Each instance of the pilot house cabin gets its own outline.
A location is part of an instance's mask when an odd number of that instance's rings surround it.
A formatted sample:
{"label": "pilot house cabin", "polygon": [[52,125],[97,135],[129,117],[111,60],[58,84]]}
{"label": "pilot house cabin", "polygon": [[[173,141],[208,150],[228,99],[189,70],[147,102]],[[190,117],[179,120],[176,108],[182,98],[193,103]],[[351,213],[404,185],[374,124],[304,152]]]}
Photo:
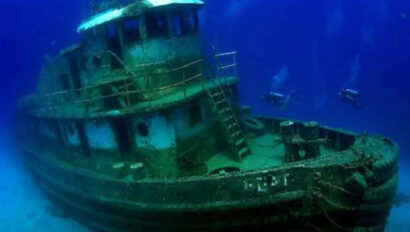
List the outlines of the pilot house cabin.
{"label": "pilot house cabin", "polygon": [[[107,3],[96,5],[94,16],[79,26],[78,31],[82,37],[81,42],[62,51],[56,57],[48,58],[42,69],[36,94],[23,100],[20,105],[33,116],[30,120],[33,133],[38,133],[36,139],[48,148],[41,148],[42,153],[56,154],[50,148],[51,143],[57,151],[58,157],[77,166],[109,174],[126,164],[140,166],[144,171],[141,177],[176,177],[207,174],[205,163],[212,155],[222,151],[228,142],[216,119],[217,115],[214,111],[207,93],[222,85],[230,86],[230,92],[235,93],[233,85],[237,82],[235,53],[220,54],[213,59],[220,59],[218,75],[208,71],[213,64],[204,59],[199,31],[198,11],[203,3],[198,0],[143,0],[123,6],[117,6],[106,9]],[[250,151],[242,140],[244,146],[235,148],[233,158]]]}

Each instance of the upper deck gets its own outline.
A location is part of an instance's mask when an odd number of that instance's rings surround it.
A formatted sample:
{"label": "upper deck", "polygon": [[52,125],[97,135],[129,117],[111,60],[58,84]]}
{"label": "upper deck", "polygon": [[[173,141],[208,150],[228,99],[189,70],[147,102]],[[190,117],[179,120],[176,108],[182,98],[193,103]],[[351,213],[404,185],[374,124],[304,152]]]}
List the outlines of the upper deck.
{"label": "upper deck", "polygon": [[[181,104],[189,102],[211,90],[220,86],[236,84],[238,80],[237,73],[237,63],[236,52],[222,53],[214,55],[214,67],[210,67],[213,71],[206,72],[202,67],[208,62],[202,58],[187,64],[164,71],[157,68],[157,64],[144,64],[153,72],[136,72],[130,71],[125,65],[123,72],[115,72],[112,77],[105,78],[97,84],[82,88],[32,95],[21,100],[19,107],[24,111],[36,117],[51,118],[80,118],[97,118],[119,116],[130,114],[150,112],[160,110]],[[169,76],[174,76],[171,82]]]}

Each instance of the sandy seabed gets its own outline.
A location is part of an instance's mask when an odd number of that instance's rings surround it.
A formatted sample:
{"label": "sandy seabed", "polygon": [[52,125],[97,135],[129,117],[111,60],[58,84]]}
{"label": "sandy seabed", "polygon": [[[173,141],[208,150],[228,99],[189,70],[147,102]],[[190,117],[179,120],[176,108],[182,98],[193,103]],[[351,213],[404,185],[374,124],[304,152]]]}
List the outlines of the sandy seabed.
{"label": "sandy seabed", "polygon": [[[9,146],[10,142],[6,136],[0,136],[0,168],[1,172],[0,179],[0,232],[56,232],[89,232],[91,231],[67,217],[55,216],[55,209],[34,184],[33,180],[29,174],[23,167],[22,163],[18,157],[12,157],[13,153]],[[385,232],[410,232],[410,204],[406,203],[392,210],[388,225]],[[410,176],[410,165],[401,164],[400,173],[400,180],[399,193],[410,193],[410,182],[405,182]]]}

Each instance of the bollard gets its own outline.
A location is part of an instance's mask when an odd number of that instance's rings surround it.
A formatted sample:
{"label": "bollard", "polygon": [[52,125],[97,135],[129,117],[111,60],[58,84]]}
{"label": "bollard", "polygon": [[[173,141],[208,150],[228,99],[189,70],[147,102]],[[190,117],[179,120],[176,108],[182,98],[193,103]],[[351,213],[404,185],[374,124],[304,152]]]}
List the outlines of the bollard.
{"label": "bollard", "polygon": [[125,163],[121,162],[117,163],[116,163],[112,165],[112,168],[114,172],[114,174],[117,179],[121,179],[125,177],[126,175],[126,167]]}
{"label": "bollard", "polygon": [[293,141],[297,133],[296,130],[296,124],[292,121],[285,121],[281,123],[280,124],[280,134],[281,134],[285,149],[285,162],[294,162],[300,160],[299,151],[298,145],[294,144]]}
{"label": "bollard", "polygon": [[304,139],[306,143],[303,147],[306,153],[305,159],[311,159],[316,158],[320,156],[320,148],[319,143],[315,142],[315,140],[319,139],[319,124],[316,122],[308,122],[303,124],[303,128],[301,130],[301,135],[302,139]]}
{"label": "bollard", "polygon": [[130,166],[130,171],[132,176],[134,180],[139,180],[144,178],[144,172],[143,174],[144,164],[142,163],[136,163]]}

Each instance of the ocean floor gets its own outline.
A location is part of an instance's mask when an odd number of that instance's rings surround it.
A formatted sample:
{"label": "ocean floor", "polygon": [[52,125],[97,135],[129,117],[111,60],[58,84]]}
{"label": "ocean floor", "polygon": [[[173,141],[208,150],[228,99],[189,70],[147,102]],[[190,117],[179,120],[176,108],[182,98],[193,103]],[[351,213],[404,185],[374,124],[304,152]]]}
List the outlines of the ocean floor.
{"label": "ocean floor", "polygon": [[68,217],[66,217],[48,202],[33,182],[33,180],[29,174],[24,168],[21,160],[17,157],[13,157],[13,153],[10,148],[7,136],[0,136],[0,151],[3,151],[0,155],[0,168],[1,172],[0,179],[0,232],[56,232],[91,232]]}
{"label": "ocean floor", "polygon": [[[3,152],[0,155],[0,168],[1,172],[0,179],[0,232],[53,232],[57,231],[62,232],[90,232],[90,231],[64,215],[51,205],[35,185],[29,174],[25,170],[20,159],[13,157],[13,153],[9,146],[10,142],[7,136],[3,136],[0,132],[0,150]],[[387,232],[410,232],[410,203],[404,203],[399,207],[395,207],[392,211],[386,231]],[[401,183],[399,189],[399,193],[410,194],[410,182],[406,181],[410,175],[410,164],[402,164],[400,171]]]}

